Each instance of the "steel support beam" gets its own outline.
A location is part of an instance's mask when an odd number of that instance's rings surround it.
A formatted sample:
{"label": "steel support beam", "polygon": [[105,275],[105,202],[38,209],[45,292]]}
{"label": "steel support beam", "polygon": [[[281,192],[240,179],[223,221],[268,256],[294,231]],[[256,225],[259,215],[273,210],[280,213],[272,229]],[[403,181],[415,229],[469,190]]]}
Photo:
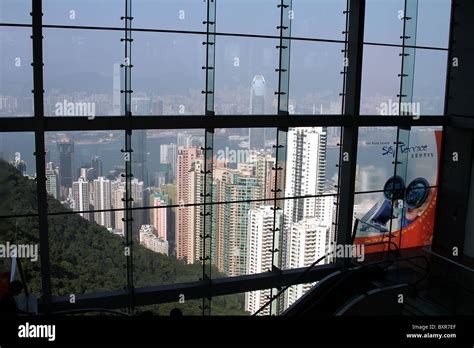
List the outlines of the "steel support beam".
{"label": "steel support beam", "polygon": [[[119,116],[102,116],[90,120],[86,117],[44,117],[44,131],[82,131],[139,129],[194,129],[217,128],[249,128],[254,127],[261,128],[265,127],[272,128],[307,127],[337,127],[354,126],[377,127],[408,126],[447,126],[452,118],[454,123],[464,122],[462,117],[422,116],[418,120],[405,116],[387,116],[375,115],[359,116],[356,124],[351,117],[336,115],[280,115],[276,117],[269,115],[236,115],[209,117],[205,115],[194,115],[192,116],[135,116],[131,118]],[[5,117],[0,119],[0,132],[36,132],[36,123],[34,118]]]}
{"label": "steel support beam", "polygon": [[33,52],[33,71],[34,115],[35,147],[36,166],[37,178],[36,176],[39,232],[40,255],[42,282],[42,301],[45,312],[49,312],[50,308],[51,288],[51,279],[49,249],[48,216],[46,181],[45,166],[44,110],[43,97],[44,92],[43,87],[43,57],[42,42],[43,38],[42,29],[42,0],[32,0],[32,30]]}
{"label": "steel support beam", "polygon": [[[314,282],[319,280],[333,272],[339,270],[338,266],[332,264],[315,267],[299,280],[298,278],[307,268],[301,268],[281,271],[277,273],[273,272],[269,272],[251,275],[214,279],[210,288],[207,280],[194,282],[143,288],[135,288],[134,294],[135,298],[134,302],[135,306],[141,306],[174,302],[178,302],[180,295],[184,295],[187,300],[206,298],[266,289],[280,287],[292,284],[298,279],[297,284]],[[94,308],[99,308],[116,309],[123,308],[129,299],[129,292],[126,290],[105,292],[81,295],[76,295],[76,304],[71,304],[68,296],[56,297],[52,298],[52,307],[53,311],[61,311]]]}
{"label": "steel support beam", "polygon": [[[348,64],[346,74],[346,81],[344,95],[344,115],[352,121],[352,124],[343,128],[342,139],[339,185],[339,190],[340,194],[338,211],[337,240],[337,245],[351,244],[354,198],[357,157],[358,133],[360,105],[362,65],[365,4],[365,0],[351,0],[349,6],[348,40],[347,51]],[[342,259],[339,261],[345,264],[347,259]]]}

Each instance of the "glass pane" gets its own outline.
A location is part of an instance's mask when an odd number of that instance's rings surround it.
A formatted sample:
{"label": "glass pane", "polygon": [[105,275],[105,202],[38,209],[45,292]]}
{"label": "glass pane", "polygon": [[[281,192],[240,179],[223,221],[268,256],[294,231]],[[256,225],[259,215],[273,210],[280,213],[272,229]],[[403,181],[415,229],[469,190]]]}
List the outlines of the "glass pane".
{"label": "glass pane", "polygon": [[0,27],[0,57],[0,116],[33,116],[33,70],[31,66],[32,58],[32,50],[31,29],[27,28],[20,28]]}
{"label": "glass pane", "polygon": [[398,115],[399,107],[399,99],[397,96],[400,90],[400,79],[399,75],[401,71],[401,49],[399,48],[364,45],[364,52],[362,74],[361,99],[360,113],[367,115]]}
{"label": "glass pane", "polygon": [[206,27],[203,23],[207,17],[207,2],[196,0],[133,0],[133,10],[132,14],[134,18],[132,24],[134,28],[143,28],[158,29],[175,30],[206,31]]}
{"label": "glass pane", "polygon": [[278,3],[272,0],[261,0],[257,1],[249,0],[224,0],[217,2],[217,26],[218,32],[259,35],[269,35],[278,36],[279,34],[277,27],[280,23],[281,12],[279,7],[277,7]]}
{"label": "glass pane", "polygon": [[403,36],[403,21],[405,0],[367,0],[366,2],[364,40],[366,42],[373,42],[391,44],[401,44],[400,36]]}
{"label": "glass pane", "polygon": [[44,59],[45,115],[52,116],[79,116],[91,118],[98,116],[121,115],[120,91],[123,87],[120,64],[124,62],[123,43],[119,42],[123,33],[105,31],[44,29]]}
{"label": "glass pane", "polygon": [[344,56],[342,51],[344,44],[332,44],[316,42],[298,41],[293,40],[291,44],[290,99],[289,112],[296,114],[341,114],[342,106],[342,98],[339,94],[342,92],[343,76],[340,71],[343,71],[343,62]]}
{"label": "glass pane", "polygon": [[346,23],[346,16],[343,12],[346,10],[347,0],[321,0],[317,1],[307,0],[294,0],[292,6],[293,13],[291,33],[293,37],[300,37],[324,39],[341,40],[345,40],[344,32]]}
{"label": "glass pane", "polygon": [[[134,33],[133,51],[132,88],[132,114],[137,116],[156,115],[175,115],[204,114],[205,96],[201,93],[205,88],[205,71],[201,68],[206,65],[206,56],[205,45],[201,44],[205,41],[205,36],[149,33]],[[134,108],[134,98],[141,106]]]}
{"label": "glass pane", "polygon": [[31,9],[31,0],[2,0],[0,3],[0,22],[8,23],[12,23],[31,24],[32,20],[30,15]]}
{"label": "glass pane", "polygon": [[230,37],[216,37],[216,65],[215,88],[215,106],[216,114],[240,115],[257,114],[277,114],[277,97],[274,93],[278,91],[278,73],[274,71],[279,65],[279,54],[276,48],[279,44],[279,40],[271,40]]}
{"label": "glass pane", "polygon": [[450,16],[451,18],[451,0],[418,0],[418,4],[417,35],[417,45],[422,46],[426,46],[448,48]]}
{"label": "glass pane", "polygon": [[51,25],[91,26],[124,27],[124,23],[120,18],[125,15],[124,2],[113,0],[43,0],[43,11],[44,15],[43,20],[44,24]]}
{"label": "glass pane", "polygon": [[413,97],[414,107],[419,108],[420,115],[444,115],[444,109],[446,80],[447,64],[447,52],[420,49],[416,49],[416,55],[415,70],[413,92]]}

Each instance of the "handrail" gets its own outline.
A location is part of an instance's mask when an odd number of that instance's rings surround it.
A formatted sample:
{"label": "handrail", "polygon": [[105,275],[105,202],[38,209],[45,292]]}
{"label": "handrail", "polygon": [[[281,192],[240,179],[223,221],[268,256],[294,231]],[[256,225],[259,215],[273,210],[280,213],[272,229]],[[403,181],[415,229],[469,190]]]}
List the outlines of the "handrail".
{"label": "handrail", "polygon": [[[429,260],[423,255],[415,255],[417,256],[412,256],[394,259],[392,260],[386,260],[374,262],[369,264],[363,265],[358,268],[352,270],[351,273],[364,269],[368,267],[390,262],[392,265],[394,262],[405,261],[417,258],[421,258],[425,260],[426,264],[425,275],[419,280],[412,285],[415,286],[425,279],[429,272]],[[319,262],[334,252],[334,251],[329,253],[318,259],[314,262],[302,273],[292,282],[286,286],[281,290],[272,298],[258,310],[252,315],[255,316],[261,312],[290,287],[297,284],[297,281],[300,279]],[[381,242],[375,242],[378,244],[396,244],[390,241],[383,241]],[[346,276],[330,288],[332,289],[348,276],[347,274]]]}
{"label": "handrail", "polygon": [[392,264],[396,262],[403,261],[405,261],[417,258],[423,258],[426,262],[427,267],[426,267],[425,271],[426,271],[424,276],[416,282],[413,283],[412,286],[415,286],[425,279],[429,272],[429,260],[423,255],[418,255],[414,256],[409,256],[407,257],[390,260],[386,260],[374,262],[369,264],[363,265],[361,267],[353,269],[350,273],[347,274],[343,277],[335,284],[333,284],[331,288],[324,294],[319,298],[323,297],[346,279],[351,275],[363,269],[374,266],[389,262],[391,264],[388,267]]}
{"label": "handrail", "polygon": [[[290,287],[297,284],[298,281],[311,270],[314,266],[327,257],[334,253],[334,250],[330,252],[319,258],[306,268],[304,272],[300,274],[296,277],[294,281],[290,282],[290,284],[286,286],[281,290],[272,298],[265,304],[253,314],[254,316],[258,314],[271,304],[271,303],[283,293]],[[394,242],[388,241],[380,241],[382,242],[377,242],[372,244],[393,244],[397,247],[397,252],[399,252],[398,247]]]}
{"label": "handrail", "polygon": [[[404,261],[408,261],[415,258],[423,258],[426,262],[426,268],[424,269],[425,273],[420,279],[414,282],[410,283],[404,283],[391,285],[373,290],[367,291],[361,294],[356,298],[352,299],[341,307],[335,314],[337,315],[341,315],[353,306],[357,304],[361,301],[375,294],[377,294],[383,291],[390,290],[400,287],[405,287],[409,288],[414,287],[426,278],[429,273],[430,269],[429,265],[430,265],[428,258],[422,255],[417,255],[415,256],[407,257],[399,260]],[[417,266],[419,265],[413,264]]]}
{"label": "handrail", "polygon": [[318,263],[334,252],[334,251],[329,252],[331,253],[326,254],[315,261],[310,265],[306,268],[304,272],[298,275],[295,280],[286,286],[281,290],[272,298],[258,310],[252,315],[255,316],[262,311],[267,307],[277,298],[283,293],[290,287],[296,284],[296,282],[300,279],[306,274]]}

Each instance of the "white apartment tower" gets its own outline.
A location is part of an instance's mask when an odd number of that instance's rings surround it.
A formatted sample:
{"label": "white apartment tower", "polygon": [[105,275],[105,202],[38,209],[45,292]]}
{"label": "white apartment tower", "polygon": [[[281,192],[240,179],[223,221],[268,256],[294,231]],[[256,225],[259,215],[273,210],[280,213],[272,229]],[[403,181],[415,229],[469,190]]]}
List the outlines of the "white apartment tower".
{"label": "white apartment tower", "polygon": [[[308,195],[312,196],[317,195],[321,195],[324,193],[326,168],[326,131],[321,127],[304,127],[300,128],[291,128],[288,133],[288,142],[287,161],[286,178],[285,197],[294,197]],[[300,199],[291,199],[285,201],[285,217],[288,221],[297,222],[308,217],[316,217],[321,219],[324,216],[322,198],[302,198]]]}
{"label": "white apartment tower", "polygon": [[[334,201],[330,198],[314,196],[324,194],[325,188],[326,162],[326,130],[321,127],[304,127],[300,128],[291,128],[288,133],[288,144],[285,187],[285,197],[313,196],[309,198],[286,199],[284,209],[284,219],[282,267],[286,269],[304,267],[309,266],[320,257],[326,254],[331,234]],[[311,284],[293,286],[285,295],[282,305],[286,308],[299,298],[306,290],[310,288]],[[321,264],[327,263],[324,259]]]}
{"label": "white apartment tower", "polygon": [[[247,270],[247,274],[254,274],[267,272],[272,270],[272,255],[271,251],[273,246],[274,211],[271,205],[265,205],[254,209],[250,209],[248,213],[248,227]],[[245,295],[245,310],[253,314],[268,301],[270,294],[270,289],[247,292]],[[280,209],[276,216],[276,225],[279,226],[282,219],[282,213]],[[262,315],[268,315],[271,307],[268,307],[260,313]],[[278,234],[274,244],[278,247]],[[278,260],[273,261],[278,262]]]}
{"label": "white apartment tower", "polygon": [[[296,223],[292,223],[287,231],[287,241],[286,268],[298,268],[307,267],[320,258],[326,255],[326,250],[329,231],[328,226],[322,225],[318,219],[314,218],[308,218]],[[283,301],[285,310],[291,305],[309,289],[314,285],[312,284],[301,284],[290,287],[285,293]],[[326,264],[328,259],[324,259],[317,263],[317,265]]]}
{"label": "white apartment tower", "polygon": [[[93,181],[94,201],[94,210],[110,210],[112,198],[111,193],[111,181],[103,177],[99,177]],[[112,220],[110,211],[103,211],[99,212],[94,212],[94,219],[96,223],[105,227],[111,230],[112,228]]]}
{"label": "white apartment tower", "polygon": [[[74,211],[90,211],[90,201],[89,182],[84,179],[83,177],[79,177],[78,181],[73,182],[72,187],[72,194],[74,202]],[[90,219],[89,213],[79,213],[79,215],[87,220],[91,220]]]}

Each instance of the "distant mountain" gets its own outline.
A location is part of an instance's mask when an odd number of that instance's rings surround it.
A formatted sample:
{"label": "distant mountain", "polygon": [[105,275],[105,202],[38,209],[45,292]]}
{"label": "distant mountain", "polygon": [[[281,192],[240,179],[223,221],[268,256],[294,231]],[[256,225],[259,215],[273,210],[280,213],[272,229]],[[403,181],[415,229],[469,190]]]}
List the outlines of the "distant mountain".
{"label": "distant mountain", "polygon": [[[124,247],[122,238],[111,234],[108,230],[75,214],[50,216],[48,220],[49,226],[50,255],[53,295],[69,295],[123,289],[126,284]],[[172,258],[150,251],[137,244],[134,249],[134,263],[135,287],[142,287],[200,280],[202,268],[199,264],[187,265]],[[16,169],[4,161],[0,159],[0,216],[37,213],[36,185],[35,181],[22,176]],[[10,243],[23,244],[39,243],[39,233],[38,220],[35,216],[21,218],[0,218],[0,244]],[[215,298],[212,302],[212,313],[218,315],[245,315],[243,308],[243,294]],[[168,315],[171,308],[179,307],[185,315],[200,315],[200,299],[182,304],[177,303],[148,306],[147,308],[160,315]],[[22,261],[28,287],[31,293],[41,294],[40,262]],[[49,211],[60,212],[68,211],[60,202],[50,196],[48,200]],[[0,259],[0,271],[9,271],[9,262],[2,263]],[[214,276],[223,276],[214,270]]]}

